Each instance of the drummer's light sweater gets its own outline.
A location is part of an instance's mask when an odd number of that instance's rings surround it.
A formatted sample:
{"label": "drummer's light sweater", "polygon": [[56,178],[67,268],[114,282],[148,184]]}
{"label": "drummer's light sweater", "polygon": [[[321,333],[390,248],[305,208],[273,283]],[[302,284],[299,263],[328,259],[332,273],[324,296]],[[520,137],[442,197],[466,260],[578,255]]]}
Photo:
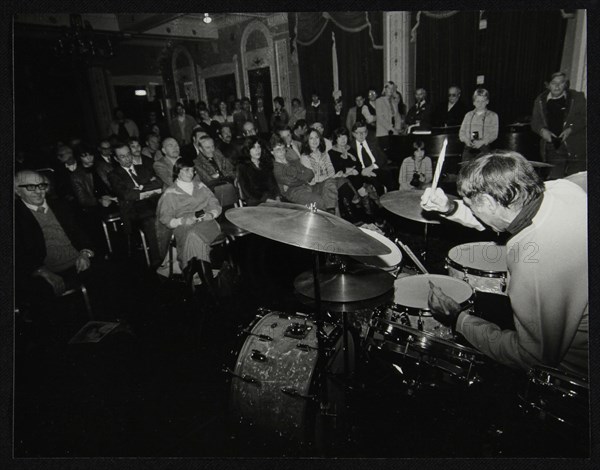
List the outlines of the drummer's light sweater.
{"label": "drummer's light sweater", "polygon": [[[457,329],[469,342],[491,358],[507,365],[526,369],[537,364],[542,364],[586,374],[588,365],[588,271],[587,248],[587,196],[579,186],[565,180],[547,182],[543,202],[532,223],[507,242],[507,263],[509,278],[507,293],[511,302],[516,331],[502,330],[496,325],[480,318],[463,312],[458,318]],[[448,219],[464,222],[475,228],[481,227],[468,208],[461,204],[458,211]]]}

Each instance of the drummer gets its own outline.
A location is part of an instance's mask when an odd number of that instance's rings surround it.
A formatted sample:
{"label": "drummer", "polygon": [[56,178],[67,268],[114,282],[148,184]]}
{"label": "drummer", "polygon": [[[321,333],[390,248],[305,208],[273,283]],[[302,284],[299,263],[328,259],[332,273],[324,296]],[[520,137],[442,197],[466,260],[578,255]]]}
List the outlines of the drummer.
{"label": "drummer", "polygon": [[563,179],[543,183],[529,162],[518,153],[498,150],[484,155],[464,165],[458,177],[457,187],[463,201],[450,201],[441,189],[427,189],[421,200],[422,209],[437,211],[446,218],[481,231],[487,226],[498,232],[508,232],[511,237],[507,243],[507,265],[509,276],[507,293],[511,304],[515,330],[503,330],[495,324],[466,312],[459,312],[458,304],[436,287],[431,287],[429,303],[437,320],[461,333],[469,342],[490,357],[506,365],[526,369],[536,365],[556,367],[587,376],[588,362],[588,271],[587,248],[587,200],[585,192],[575,184]]}

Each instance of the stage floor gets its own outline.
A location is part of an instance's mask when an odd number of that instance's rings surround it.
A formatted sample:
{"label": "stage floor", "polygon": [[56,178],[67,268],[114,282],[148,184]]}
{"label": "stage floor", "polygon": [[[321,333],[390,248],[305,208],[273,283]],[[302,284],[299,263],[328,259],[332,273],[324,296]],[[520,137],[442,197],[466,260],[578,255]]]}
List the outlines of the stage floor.
{"label": "stage floor", "polygon": [[[362,338],[357,338],[353,348],[360,354],[352,378],[333,377],[339,392],[334,413],[313,412],[310,400],[296,397],[300,404],[288,412],[302,437],[286,444],[265,432],[245,432],[236,420],[229,420],[232,403],[238,407],[252,391],[251,384],[232,398],[230,387],[234,378],[223,369],[233,369],[256,312],[311,312],[294,294],[293,281],[297,275],[312,268],[310,252],[249,235],[235,242],[233,255],[243,275],[232,291],[236,293],[215,306],[205,300],[201,288],[193,299],[185,300],[185,286],[150,273],[137,258],[104,262],[126,292],[95,303],[96,320],[121,323],[99,342],[68,344],[86,320],[63,311],[51,313],[52,319],[42,324],[17,321],[15,350],[14,457],[279,457],[284,456],[351,457],[586,457],[590,452],[587,423],[580,423],[583,439],[565,425],[555,427],[535,413],[526,415],[519,407],[518,394],[528,382],[525,375],[491,363],[481,367],[482,383],[467,387],[433,381],[432,386],[414,384],[398,354],[365,354]],[[494,233],[475,233],[446,222],[429,230],[427,266],[432,273],[445,273],[444,259],[451,247],[470,241],[497,239]],[[424,249],[421,225],[392,217],[389,223],[398,237],[418,254]],[[416,274],[415,266],[405,257],[404,274]],[[310,372],[294,378],[310,386]],[[279,427],[274,407],[271,422],[274,428]]]}

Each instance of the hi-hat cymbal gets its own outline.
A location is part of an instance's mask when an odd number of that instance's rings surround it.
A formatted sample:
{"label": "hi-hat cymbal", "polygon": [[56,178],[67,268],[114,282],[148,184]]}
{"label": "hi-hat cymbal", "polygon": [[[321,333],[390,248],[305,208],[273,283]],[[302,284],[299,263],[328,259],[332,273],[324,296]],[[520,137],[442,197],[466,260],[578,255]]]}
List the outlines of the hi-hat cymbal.
{"label": "hi-hat cymbal", "polygon": [[[342,268],[335,266],[328,266],[322,269],[319,274],[319,281],[321,298],[322,302],[354,302],[377,297],[389,291],[394,286],[394,277],[388,273],[378,269],[355,265]],[[294,282],[294,286],[299,293],[310,298],[315,298],[313,271],[308,271],[299,275]]]}
{"label": "hi-hat cymbal", "polygon": [[270,239],[298,247],[321,252],[349,255],[361,255],[365,256],[390,254],[391,249],[379,241],[371,237],[349,222],[330,213],[319,210],[314,210],[302,205],[286,203],[272,203],[251,207],[234,208],[226,211],[226,218],[233,223],[242,228],[251,232]]}

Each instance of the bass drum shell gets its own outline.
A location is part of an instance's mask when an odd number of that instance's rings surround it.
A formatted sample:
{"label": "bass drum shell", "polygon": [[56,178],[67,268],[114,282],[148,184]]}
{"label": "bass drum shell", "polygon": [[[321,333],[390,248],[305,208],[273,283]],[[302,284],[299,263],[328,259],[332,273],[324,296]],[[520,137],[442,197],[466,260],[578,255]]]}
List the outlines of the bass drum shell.
{"label": "bass drum shell", "polygon": [[494,293],[506,295],[508,280],[507,264],[506,259],[507,251],[506,246],[496,244],[492,242],[473,242],[459,245],[452,248],[446,258],[446,267],[450,276],[467,282],[477,291]]}
{"label": "bass drum shell", "polygon": [[[263,316],[258,316],[246,331],[247,336],[237,356],[231,384],[230,405],[230,423],[237,438],[243,441],[241,445],[250,445],[254,449],[266,448],[272,449],[275,455],[294,455],[301,454],[314,445],[318,432],[319,388],[317,328],[316,323],[307,315],[270,312]],[[341,381],[344,371],[344,359],[341,328],[325,322],[324,329],[326,337],[326,370],[328,413],[341,414],[344,410],[344,393]],[[348,356],[350,372],[354,369],[354,341],[348,334]]]}

